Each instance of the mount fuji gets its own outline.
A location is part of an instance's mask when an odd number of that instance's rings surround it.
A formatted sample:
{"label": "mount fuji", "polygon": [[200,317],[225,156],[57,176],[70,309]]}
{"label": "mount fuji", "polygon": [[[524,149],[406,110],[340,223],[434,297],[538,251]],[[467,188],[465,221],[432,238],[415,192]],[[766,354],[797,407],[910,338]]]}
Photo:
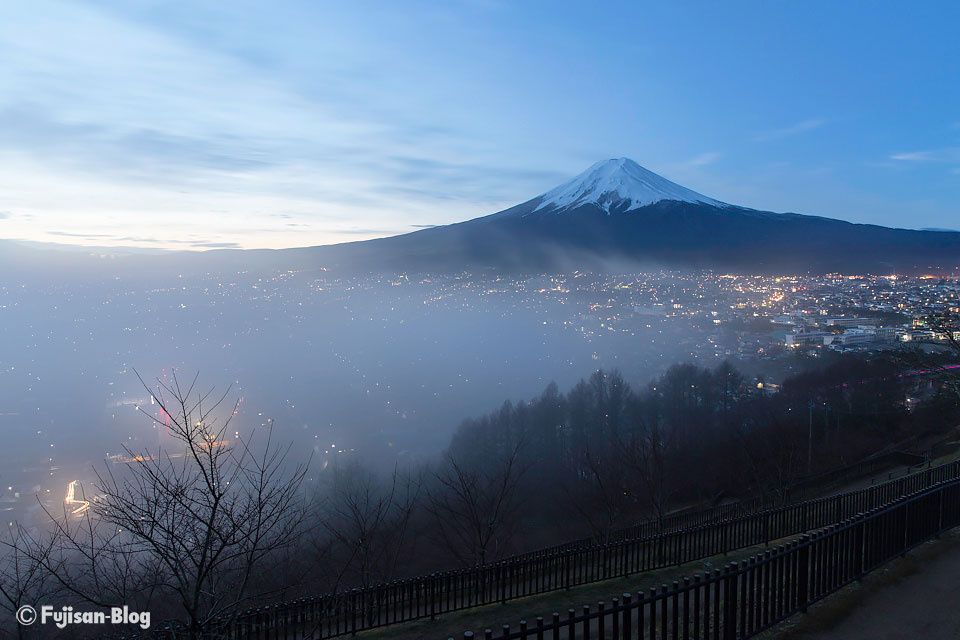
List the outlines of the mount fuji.
{"label": "mount fuji", "polygon": [[[101,268],[130,274],[137,268],[153,274],[243,268],[328,268],[341,273],[399,272],[426,273],[477,271],[525,273],[582,270],[605,271],[668,268],[709,269],[731,273],[779,274],[818,273],[929,274],[960,275],[960,232],[941,230],[911,230],[852,223],[816,216],[760,211],[719,201],[672,182],[625,158],[600,161],[570,180],[519,205],[480,218],[381,239],[331,245],[278,250],[222,250],[154,256],[146,255],[127,256]],[[75,260],[68,252],[29,252],[34,260],[0,244],[0,270],[29,268],[36,273]],[[101,269],[91,257],[83,269]],[[58,274],[83,270],[60,268]]]}
{"label": "mount fuji", "polygon": [[600,161],[566,183],[514,207],[480,218],[388,238],[316,248],[319,260],[362,268],[412,271],[503,270],[539,271],[625,267],[705,268],[752,273],[824,273],[828,272],[909,273],[951,272],[960,269],[960,232],[898,229],[805,215],[760,211],[725,203],[690,190],[648,170],[628,158]]}

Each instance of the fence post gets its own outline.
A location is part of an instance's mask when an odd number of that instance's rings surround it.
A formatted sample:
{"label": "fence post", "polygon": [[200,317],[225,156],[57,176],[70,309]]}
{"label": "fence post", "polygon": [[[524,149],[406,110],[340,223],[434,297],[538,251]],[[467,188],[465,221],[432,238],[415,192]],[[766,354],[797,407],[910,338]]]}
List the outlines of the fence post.
{"label": "fence post", "polygon": [[737,640],[736,620],[737,616],[737,574],[733,572],[733,567],[738,563],[731,563],[725,566],[723,577],[723,590],[724,594],[723,613],[723,636],[724,640]]}
{"label": "fence post", "polygon": [[679,613],[680,607],[679,592],[679,582],[676,580],[673,581],[672,590],[672,624],[673,634],[675,638],[679,638]]}
{"label": "fence post", "polygon": [[500,595],[501,604],[506,604],[506,572],[504,564],[502,560],[498,565],[498,570],[499,580],[498,580]]}
{"label": "fence post", "polygon": [[349,601],[350,612],[351,620],[351,633],[355,634],[357,630],[356,615],[356,610],[357,608],[356,603],[357,599],[355,590],[350,592]]}
{"label": "fence post", "polygon": [[621,637],[620,632],[620,617],[618,612],[619,600],[616,596],[611,599],[612,615],[612,636],[613,640],[620,640]]}
{"label": "fence post", "polygon": [[938,491],[938,501],[937,524],[936,530],[937,530],[936,536],[939,540],[940,534],[943,530],[943,518],[944,496],[944,489],[942,485]]}
{"label": "fence post", "polygon": [[629,640],[632,638],[631,627],[632,616],[631,611],[631,603],[632,597],[630,593],[623,593],[622,598],[623,609],[621,629],[622,627],[623,638]]}
{"label": "fence post", "polygon": [[798,568],[797,583],[798,605],[803,613],[807,613],[807,604],[809,600],[808,590],[809,576],[809,556],[811,535],[807,534],[803,534],[800,539],[801,541],[798,551]]}
{"label": "fence post", "polygon": [[900,556],[901,558],[905,557],[909,543],[909,513],[910,501],[904,503],[902,508],[903,516],[903,536],[901,540],[901,552]]}
{"label": "fence post", "polygon": [[[701,638],[700,630],[701,620],[701,591],[700,586],[701,578],[700,574],[694,574],[693,601],[693,609],[694,613],[693,626],[693,638]],[[705,606],[707,612],[704,627],[709,630],[709,606]],[[709,601],[709,586],[708,584],[705,593],[707,601]]]}
{"label": "fence post", "polygon": [[855,551],[854,560],[857,577],[857,581],[861,582],[866,572],[866,550],[865,546],[866,538],[866,524],[863,512],[856,513],[856,532],[854,537]]}
{"label": "fence post", "polygon": [[691,581],[689,577],[684,577],[683,580],[684,589],[683,596],[683,626],[684,632],[683,636],[685,640],[689,640],[690,628],[690,617]]}

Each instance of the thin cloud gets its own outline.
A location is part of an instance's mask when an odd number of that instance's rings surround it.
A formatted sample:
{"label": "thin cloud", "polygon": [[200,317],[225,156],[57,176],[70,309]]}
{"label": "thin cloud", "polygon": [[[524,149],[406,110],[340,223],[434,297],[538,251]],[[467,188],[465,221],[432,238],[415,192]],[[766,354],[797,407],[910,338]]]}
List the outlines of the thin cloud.
{"label": "thin cloud", "polygon": [[906,152],[889,155],[891,160],[906,161],[928,161],[933,159],[933,151],[918,151],[914,152]]}
{"label": "thin cloud", "polygon": [[757,141],[767,141],[802,134],[817,129],[824,125],[825,121],[821,119],[808,119],[781,129],[770,131],[759,135],[754,139]]}
{"label": "thin cloud", "polygon": [[955,162],[960,161],[960,147],[945,147],[947,148],[896,153],[889,156],[889,159],[904,162]]}
{"label": "thin cloud", "polygon": [[691,167],[697,167],[711,164],[717,161],[723,155],[718,152],[704,152],[682,164]]}
{"label": "thin cloud", "polygon": [[48,231],[48,235],[53,235],[69,237],[74,237],[88,239],[113,239],[116,237],[111,234],[98,234],[76,233],[61,231]]}
{"label": "thin cloud", "polygon": [[192,244],[195,242],[200,242],[200,240],[186,240],[174,239],[164,240],[153,237],[135,236],[123,236],[113,238],[114,241],[119,242],[130,242],[167,245],[172,244]]}
{"label": "thin cloud", "polygon": [[397,230],[366,228],[354,228],[352,229],[340,229],[330,230],[328,233],[356,235],[385,235],[397,233]]}
{"label": "thin cloud", "polygon": [[0,211],[0,219],[6,219],[11,217],[12,215],[13,214],[8,211]]}
{"label": "thin cloud", "polygon": [[195,248],[214,249],[241,248],[240,243],[229,241],[216,241],[201,239],[164,239],[148,236],[125,236],[109,234],[78,233],[63,231],[48,231],[49,235],[81,239],[91,241],[100,241],[107,240],[111,243],[134,243],[138,245],[181,245]]}
{"label": "thin cloud", "polygon": [[197,248],[240,248],[239,244],[235,242],[195,242],[190,245]]}

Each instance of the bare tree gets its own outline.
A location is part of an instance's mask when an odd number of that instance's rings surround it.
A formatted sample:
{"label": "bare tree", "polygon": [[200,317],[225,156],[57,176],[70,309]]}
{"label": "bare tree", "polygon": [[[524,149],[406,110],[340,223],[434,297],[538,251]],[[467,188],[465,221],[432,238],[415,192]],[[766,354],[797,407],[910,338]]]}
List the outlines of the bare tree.
{"label": "bare tree", "polygon": [[805,468],[806,443],[801,428],[771,415],[762,425],[754,425],[751,429],[743,428],[738,431],[737,436],[746,463],[743,472],[748,475],[761,496],[772,495],[777,505],[787,504],[790,498],[790,492],[800,478]]}
{"label": "bare tree", "polygon": [[438,541],[463,565],[483,564],[502,555],[516,529],[515,516],[519,506],[514,498],[524,470],[517,461],[522,444],[518,442],[506,457],[500,461],[487,460],[475,465],[470,465],[448,454],[441,469],[433,474],[434,485],[428,488],[426,508],[432,516],[434,533]]}
{"label": "bare tree", "polygon": [[671,503],[674,491],[669,454],[671,446],[670,437],[672,433],[661,426],[655,418],[648,423],[641,423],[624,438],[618,442],[617,452],[622,464],[631,470],[637,487],[636,491],[641,495],[647,509],[654,517],[658,524],[662,525]]}
{"label": "bare tree", "polygon": [[[52,595],[56,589],[56,584],[45,568],[45,562],[40,558],[48,558],[53,551],[54,537],[50,536],[39,539],[29,534],[26,529],[17,524],[7,527],[6,535],[0,539],[0,609],[8,613],[7,620],[12,621],[18,609],[25,605],[36,605]],[[25,629],[22,625],[17,624],[15,634],[5,627],[0,627],[0,634],[23,638]]]}
{"label": "bare tree", "polygon": [[127,451],[128,467],[119,474],[109,467],[98,475],[95,499],[79,525],[71,525],[69,518],[57,519],[59,552],[45,564],[59,583],[76,595],[101,606],[116,604],[104,600],[131,589],[141,596],[157,594],[171,600],[193,636],[201,636],[235,614],[258,593],[252,582],[272,556],[295,543],[304,514],[301,487],[307,465],[287,465],[289,449],[276,446],[268,429],[262,443],[255,443],[254,435],[229,437],[228,428],[236,411],[235,405],[225,418],[217,417],[230,389],[220,395],[197,391],[197,377],[184,389],[175,376],[170,384],[158,380],[156,390],[143,386],[155,396],[159,409],[158,415],[145,414],[172,437],[180,450],[158,450],[153,453]]}
{"label": "bare tree", "polygon": [[422,485],[419,474],[403,472],[395,468],[386,484],[368,471],[354,465],[336,472],[330,494],[320,505],[320,520],[330,536],[345,553],[341,561],[341,573],[349,572],[355,584],[366,587],[394,579],[403,555],[408,548],[407,541],[411,520],[418,503]]}
{"label": "bare tree", "polygon": [[629,515],[635,498],[631,491],[632,487],[628,485],[630,479],[620,456],[608,454],[604,458],[593,452],[587,442],[580,458],[580,467],[577,473],[566,477],[562,484],[564,493],[569,504],[573,506],[582,521],[588,524],[591,534],[596,540],[604,541],[610,533],[623,524],[624,518]]}
{"label": "bare tree", "polygon": [[42,536],[32,537],[23,529],[26,552],[32,560],[41,564],[64,596],[82,600],[99,607],[109,607],[121,603],[136,605],[143,609],[151,606],[162,576],[155,557],[137,552],[134,542],[122,528],[102,520],[89,510],[77,518],[65,509],[58,518],[44,508],[51,520],[51,530],[48,538]]}

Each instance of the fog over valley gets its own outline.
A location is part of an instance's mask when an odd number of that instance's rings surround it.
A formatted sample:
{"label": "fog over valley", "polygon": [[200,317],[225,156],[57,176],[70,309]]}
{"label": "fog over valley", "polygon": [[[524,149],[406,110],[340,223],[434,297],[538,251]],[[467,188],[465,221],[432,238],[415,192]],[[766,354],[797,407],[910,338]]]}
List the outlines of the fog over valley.
{"label": "fog over valley", "polygon": [[[232,384],[230,398],[240,399],[235,425],[237,431],[272,425],[281,441],[293,440],[297,453],[313,452],[313,472],[354,455],[373,465],[434,455],[444,449],[459,421],[494,408],[507,399],[527,400],[554,380],[564,389],[599,367],[618,368],[633,382],[644,383],[673,360],[700,357],[683,339],[692,329],[691,318],[673,315],[671,305],[693,285],[676,274],[629,276],[566,275],[511,278],[456,276],[338,278],[316,271],[173,277],[166,287],[141,287],[129,278],[96,283],[28,284],[8,275],[0,288],[0,428],[3,432],[2,471],[4,510],[37,512],[34,493],[56,506],[72,480],[92,481],[91,467],[110,457],[116,462],[131,452],[155,451],[165,437],[137,407],[151,412],[151,399],[135,375],[135,370],[151,385],[155,377],[170,383],[174,369],[186,383],[198,372],[202,384],[224,390]],[[604,318],[622,319],[616,329]],[[640,284],[649,281],[650,291],[640,293]]]}

